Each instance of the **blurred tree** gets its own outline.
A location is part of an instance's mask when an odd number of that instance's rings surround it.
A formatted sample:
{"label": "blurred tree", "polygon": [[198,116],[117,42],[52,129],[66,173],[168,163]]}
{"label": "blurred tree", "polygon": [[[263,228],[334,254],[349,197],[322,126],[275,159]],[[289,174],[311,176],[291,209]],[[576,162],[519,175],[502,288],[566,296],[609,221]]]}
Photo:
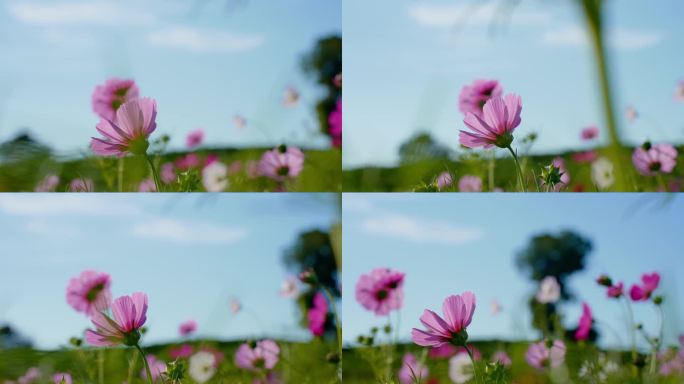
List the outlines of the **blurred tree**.
{"label": "blurred tree", "polygon": [[0,350],[4,349],[21,348],[27,348],[32,346],[31,342],[20,335],[9,325],[0,326]]}
{"label": "blurred tree", "polygon": [[[533,237],[525,249],[518,253],[516,257],[516,263],[519,269],[533,280],[538,283],[546,277],[551,276],[556,277],[561,289],[561,296],[559,302],[567,301],[573,297],[566,284],[568,276],[585,268],[588,256],[592,249],[591,241],[577,233],[570,231],[564,231],[557,234],[544,233]],[[560,330],[561,320],[557,313],[557,303],[541,304],[533,297],[528,301],[532,315],[532,324],[534,328],[542,331],[544,335],[553,334]]]}
{"label": "blurred tree", "polygon": [[54,162],[52,158],[52,151],[48,146],[41,143],[36,140],[27,132],[21,132],[11,139],[0,144],[0,191],[32,191],[39,180],[37,179],[39,171],[44,167],[50,167]]}
{"label": "blurred tree", "polygon": [[[339,276],[331,239],[330,234],[319,230],[311,230],[300,234],[297,239],[294,245],[285,252],[284,257],[284,261],[285,265],[296,273],[301,272],[305,270],[312,269],[315,273],[321,286],[325,287],[329,292],[337,298],[341,296],[338,282]],[[307,290],[303,291],[298,300],[301,314],[300,322],[302,326],[306,326],[308,309],[312,307],[313,298],[318,289],[307,285]],[[335,326],[330,317],[326,324],[326,333],[332,335],[335,331]]]}
{"label": "blurred tree", "polygon": [[337,100],[341,95],[342,91],[341,87],[335,85],[334,79],[337,75],[342,73],[342,38],[339,36],[330,36],[318,40],[312,51],[304,56],[302,60],[302,67],[305,73],[309,74],[319,84],[325,88],[327,92],[323,98],[317,102],[316,107],[321,132],[329,136],[329,125],[328,121],[330,113],[335,109]]}
{"label": "blurred tree", "polygon": [[427,132],[419,132],[402,144],[399,149],[400,163],[403,165],[415,163],[426,160],[443,159],[450,159],[451,151],[448,147],[438,142]]}

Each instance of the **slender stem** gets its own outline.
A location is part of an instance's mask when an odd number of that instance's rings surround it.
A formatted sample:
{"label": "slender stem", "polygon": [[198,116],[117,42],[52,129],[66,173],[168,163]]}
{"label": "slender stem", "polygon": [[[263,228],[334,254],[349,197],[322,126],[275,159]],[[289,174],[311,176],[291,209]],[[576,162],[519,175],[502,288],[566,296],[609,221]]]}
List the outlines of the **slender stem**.
{"label": "slender stem", "polygon": [[623,295],[623,299],[626,305],[628,316],[628,322],[630,334],[631,345],[632,353],[631,352],[632,360],[632,373],[633,377],[636,377],[638,373],[636,365],[634,365],[634,361],[635,361],[637,357],[636,340],[634,319],[632,310],[628,299]]}
{"label": "slender stem", "polygon": [[662,190],[662,192],[669,192],[668,189],[667,185],[664,180],[662,174],[659,173],[657,176],[657,181],[659,186]]}
{"label": "slender stem", "polygon": [[606,54],[603,36],[602,21],[602,11],[601,7],[604,2],[599,0],[581,0],[581,4],[583,8],[591,40],[595,55],[595,62],[598,73],[602,99],[602,104],[606,121],[610,142],[610,156],[616,171],[616,190],[620,191],[626,189],[626,180],[624,172],[624,166],[621,160],[621,156],[622,146],[618,130],[615,116],[614,103],[612,95]]}
{"label": "slender stem", "polygon": [[152,376],[151,371],[144,352],[142,348],[140,346],[136,344],[135,346],[139,352],[143,361],[143,363],[145,368],[148,384],[153,384]]}
{"label": "slender stem", "polygon": [[152,160],[149,156],[149,155],[145,154],[145,157],[151,169],[153,176],[157,192],[162,192],[162,184],[158,173],[154,165]]}
{"label": "slender stem", "polygon": [[99,349],[98,352],[98,378],[99,384],[104,384],[104,349]]}
{"label": "slender stem", "polygon": [[506,148],[509,150],[512,155],[516,165],[517,175],[518,173],[518,180],[521,193],[522,192],[526,192],[526,191],[523,178],[522,169],[519,162],[518,158],[515,152],[510,145]]}
{"label": "slender stem", "polygon": [[124,157],[119,157],[118,160],[117,182],[117,187],[119,192],[123,192],[123,184],[124,164]]}
{"label": "slender stem", "polygon": [[336,326],[337,336],[338,347],[338,351],[340,354],[341,359],[342,347],[342,329],[339,316],[338,315],[337,309],[334,297],[330,291],[326,287],[322,286],[323,290],[331,304],[331,307],[335,322]]}
{"label": "slender stem", "polygon": [[464,342],[463,347],[466,351],[467,352],[473,366],[473,372],[477,383],[478,381],[479,383],[479,377],[477,373],[476,362],[475,362],[473,353],[469,347],[468,347],[466,342],[465,344]]}
{"label": "slender stem", "polygon": [[664,329],[663,314],[662,309],[660,305],[656,305],[657,309],[657,315],[659,327],[658,330],[658,338],[653,342],[653,346],[651,358],[650,373],[652,375],[656,373],[657,357],[663,337]]}
{"label": "slender stem", "polygon": [[495,162],[496,158],[495,155],[495,151],[492,151],[490,161],[489,159],[488,176],[488,182],[489,192],[493,192],[495,187],[494,175],[495,173]]}

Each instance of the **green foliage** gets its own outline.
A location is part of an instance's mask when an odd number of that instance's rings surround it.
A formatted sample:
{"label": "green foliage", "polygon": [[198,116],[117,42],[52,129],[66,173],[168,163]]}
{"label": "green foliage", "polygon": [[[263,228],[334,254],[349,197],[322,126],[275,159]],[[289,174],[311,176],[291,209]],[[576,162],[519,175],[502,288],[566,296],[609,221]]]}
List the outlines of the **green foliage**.
{"label": "green foliage", "polygon": [[450,156],[452,151],[446,146],[434,140],[430,134],[426,132],[421,132],[416,134],[400,146],[399,150],[400,164],[410,164],[428,160],[448,159]]}
{"label": "green foliage", "polygon": [[328,120],[330,113],[334,110],[338,98],[341,97],[341,89],[334,84],[334,80],[335,76],[342,73],[342,40],[340,36],[330,36],[321,39],[317,42],[313,50],[302,59],[302,67],[305,73],[316,79],[317,83],[326,88],[326,95],[316,103],[316,110],[319,122],[320,131],[327,135],[329,131],[329,124]]}

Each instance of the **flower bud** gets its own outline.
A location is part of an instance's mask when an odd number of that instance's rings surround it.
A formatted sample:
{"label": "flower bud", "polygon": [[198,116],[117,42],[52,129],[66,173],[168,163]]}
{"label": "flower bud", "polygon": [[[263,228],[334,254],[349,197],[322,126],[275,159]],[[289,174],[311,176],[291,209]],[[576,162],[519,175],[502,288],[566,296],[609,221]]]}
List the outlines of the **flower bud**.
{"label": "flower bud", "polygon": [[599,285],[607,287],[611,287],[613,285],[612,283],[612,279],[608,276],[604,274],[604,275],[599,276],[596,280],[596,281]]}
{"label": "flower bud", "polygon": [[314,270],[310,268],[301,272],[299,275],[299,280],[304,283],[307,284],[313,285],[317,284],[317,279]]}
{"label": "flower bud", "polygon": [[659,295],[657,297],[656,295],[653,299],[654,304],[659,305],[661,305],[662,304],[664,300],[663,296]]}
{"label": "flower bud", "polygon": [[341,359],[340,355],[336,352],[331,352],[326,355],[326,359],[329,363],[336,364],[340,362],[341,360]]}

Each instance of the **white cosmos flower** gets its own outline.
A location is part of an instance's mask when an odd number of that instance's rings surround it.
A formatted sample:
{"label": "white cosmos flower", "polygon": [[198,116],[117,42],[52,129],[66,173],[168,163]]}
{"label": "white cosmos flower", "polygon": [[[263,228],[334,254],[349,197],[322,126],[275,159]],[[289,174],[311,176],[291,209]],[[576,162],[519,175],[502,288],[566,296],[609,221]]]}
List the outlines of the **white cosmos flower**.
{"label": "white cosmos flower", "polygon": [[460,384],[468,382],[473,376],[474,369],[471,362],[470,358],[465,352],[460,352],[455,355],[449,360],[449,376],[453,383]]}
{"label": "white cosmos flower", "polygon": [[228,181],[227,177],[228,173],[228,167],[224,164],[217,161],[208,165],[203,169],[202,174],[202,182],[205,189],[209,192],[220,192],[226,189],[228,185]]}
{"label": "white cosmos flower", "polygon": [[592,163],[592,179],[593,181],[599,189],[605,189],[609,188],[613,185],[615,181],[613,164],[607,159],[602,156]]}
{"label": "white cosmos flower", "polygon": [[281,296],[288,298],[296,298],[299,294],[299,289],[297,285],[297,279],[291,276],[282,282],[280,292]]}
{"label": "white cosmos flower", "polygon": [[215,357],[212,353],[204,351],[200,351],[191,356],[189,360],[189,374],[193,380],[199,383],[204,383],[211,379],[216,374],[216,362]]}
{"label": "white cosmos flower", "polygon": [[559,300],[561,291],[560,290],[560,286],[556,278],[552,276],[546,276],[541,282],[536,297],[537,301],[543,304],[554,303]]}

